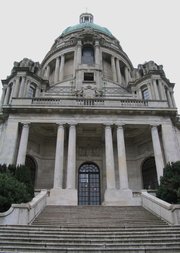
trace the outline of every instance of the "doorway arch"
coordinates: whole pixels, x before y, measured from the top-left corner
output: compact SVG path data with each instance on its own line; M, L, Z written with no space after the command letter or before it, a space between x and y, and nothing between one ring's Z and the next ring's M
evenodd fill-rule
M153 156L145 159L142 165L142 173L143 185L143 189L157 189L158 184L157 173L156 169L155 160Z
M100 187L100 172L99 168L96 164L89 162L85 163L84 163L80 166L78 174L78 204L81 205L99 205L101 204Z

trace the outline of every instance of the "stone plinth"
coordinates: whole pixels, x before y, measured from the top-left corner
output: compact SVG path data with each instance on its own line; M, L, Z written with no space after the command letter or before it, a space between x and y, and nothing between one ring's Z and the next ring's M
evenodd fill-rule
M137 199L133 197L132 191L128 189L124 190L114 189L107 189L105 192L104 199L104 203L103 201L102 205L109 206L136 206L141 204L139 203L138 203Z
M78 201L77 200L77 190L75 189L68 189L55 188L51 189L49 198L47 200L47 204L50 205L77 205Z

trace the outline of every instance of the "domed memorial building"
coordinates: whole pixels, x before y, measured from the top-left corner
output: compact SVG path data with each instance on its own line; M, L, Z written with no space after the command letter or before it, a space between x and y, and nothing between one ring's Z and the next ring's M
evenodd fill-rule
M27 164L33 172L35 189L49 189L48 205L140 205L140 196L142 189L155 190L163 173L164 166L169 162L180 160L180 134L176 107L173 94L174 84L168 80L163 70L163 66L150 61L134 67L118 41L107 28L99 26L93 22L93 14L83 12L80 16L80 23L66 28L56 40L43 60L41 64L26 58L19 62L15 62L12 71L6 79L2 80L3 90L1 102L0 124L0 163L13 164Z

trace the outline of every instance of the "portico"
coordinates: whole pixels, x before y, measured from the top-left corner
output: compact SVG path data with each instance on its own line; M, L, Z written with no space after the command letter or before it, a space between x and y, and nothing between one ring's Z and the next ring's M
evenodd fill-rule
M119 203L123 204L128 195L131 200L129 203L133 204L133 197L132 192L137 191L142 189L142 172L141 163L148 157L154 156L158 182L163 173L164 161L164 154L161 147L163 143L159 130L162 126L157 125L143 124L142 125L124 124L118 122L98 123L89 124L85 123L67 122L63 121L62 123L43 124L32 122L22 124L17 159L17 164L24 164L26 159L27 154L33 157L38 165L36 173L36 188L42 187L51 189L50 194L50 203L58 204L70 204L77 205L78 201L78 175L80 166L84 163L92 163L98 166L100 174L101 186L100 195L101 193L101 203L107 205L114 205ZM134 145L133 156L132 155L132 145ZM48 148L43 146L46 143L48 143ZM48 185L46 184L48 176Z

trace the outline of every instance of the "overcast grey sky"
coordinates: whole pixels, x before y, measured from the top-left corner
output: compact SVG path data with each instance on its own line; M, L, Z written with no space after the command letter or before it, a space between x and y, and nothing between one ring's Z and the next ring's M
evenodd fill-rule
M139 64L143 64L146 61L153 60L158 64L162 64L167 77L171 82L176 83L175 90L175 97L179 112L180 110L180 68L179 64L180 52L180 38L179 34L180 18L180 0L113 0L109 1L101 0L40 0L0 0L0 31L1 35L0 46L0 79L4 79L9 75L15 61L19 61L26 57L41 62L57 37L61 34L64 29L79 22L79 15L86 10L94 15L94 22L102 26L107 27L120 42L123 49L127 54L135 67Z

